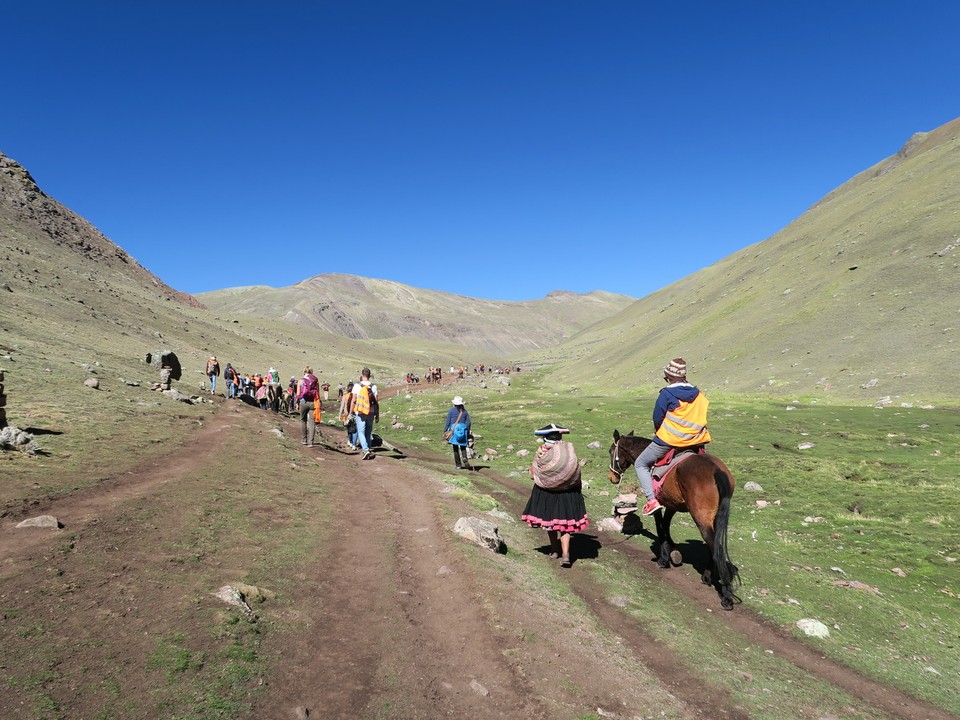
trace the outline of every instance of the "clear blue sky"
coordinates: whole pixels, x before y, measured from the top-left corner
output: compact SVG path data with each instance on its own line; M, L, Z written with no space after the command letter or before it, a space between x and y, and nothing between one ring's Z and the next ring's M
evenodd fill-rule
M28 168L44 191L83 216L165 281L188 293L256 283L282 287L326 271L351 273L482 298L525 300L559 289L583 292L599 289L641 297L778 231L844 180L897 151L913 132L930 130L960 115L957 72L960 2L934 2L657 2L637 0L424 0L315 2L38 0L7 4L2 14L4 58L0 150Z

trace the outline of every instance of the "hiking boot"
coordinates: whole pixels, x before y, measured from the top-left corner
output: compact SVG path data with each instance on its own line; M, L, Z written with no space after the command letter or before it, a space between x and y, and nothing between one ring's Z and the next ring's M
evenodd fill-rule
M663 507L656 498L651 498L653 499L648 500L641 512L644 516L650 515Z

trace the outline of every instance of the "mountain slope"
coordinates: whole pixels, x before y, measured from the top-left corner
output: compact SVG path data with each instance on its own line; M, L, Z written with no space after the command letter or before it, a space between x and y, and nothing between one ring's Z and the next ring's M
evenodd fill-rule
M661 366L671 357L683 355L691 365L691 379L703 386L741 391L818 394L875 401L884 396L904 401L957 397L957 351L960 304L960 120L955 120L929 133L914 135L898 154L881 162L836 189L781 232L641 300L617 315L578 335L539 361L557 366L552 375L556 382L587 386L616 385L626 388L659 384Z
M323 274L285 288L273 288L262 286L234 288L202 293L197 296L208 307L221 311L288 320L302 325L322 328L341 336L359 339L385 339L397 337L411 337L455 343L474 350L507 358L554 345L602 318L615 313L633 302L633 298L597 291L582 295L569 292L555 292L538 301L512 302L475 299L437 291L418 289L395 282L341 274Z
M361 367L370 366L383 380L431 365L467 362L462 347L422 342L415 349L405 343L362 342L330 334L322 329L251 317L222 319L191 296L171 289L85 220L45 194L24 167L0 153L0 357L0 369L7 370L6 391L13 396L44 386L51 398L80 386L96 362L101 377L133 379L146 383L157 379L157 372L142 362L146 354L165 347L176 352L184 369L183 389L196 390L207 357L212 353L243 371L262 372L272 365L288 375L298 375L306 362L334 382L356 377ZM15 423L15 407L7 415Z

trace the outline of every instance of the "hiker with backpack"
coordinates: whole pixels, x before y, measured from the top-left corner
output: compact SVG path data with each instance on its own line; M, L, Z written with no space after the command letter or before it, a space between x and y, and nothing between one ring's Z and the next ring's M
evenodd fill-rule
M375 458L371 448L374 422L379 422L379 407L377 386L371 383L371 372L369 368L364 368L361 372L361 379L359 383L355 384L352 393L352 408L357 427L357 438L363 451L363 460L369 460Z
M226 398L234 398L238 395L239 377L236 371L233 367L231 363L227 363L223 373L226 385Z
M210 382L210 393L211 395L215 394L216 384L217 378L220 374L220 366L217 360L216 356L211 356L207 363L205 373Z
M468 458L468 448L471 429L471 418L465 407L462 397L457 396L452 399L452 406L448 411L443 431L443 438L452 446L455 465L457 469L472 470Z
M312 448L314 444L316 425L314 413L315 403L319 404L319 383L310 366L306 366L303 370L303 376L298 384L296 397L299 409L301 422L301 443Z

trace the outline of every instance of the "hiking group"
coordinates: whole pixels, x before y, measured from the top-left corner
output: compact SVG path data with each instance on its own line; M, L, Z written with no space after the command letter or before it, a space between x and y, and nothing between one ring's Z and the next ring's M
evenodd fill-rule
M552 423L533 432L542 442L529 469L534 484L521 517L529 526L547 530L551 558L559 559L562 567L571 567L571 536L588 528L589 521L582 492L581 466L572 443L562 438L571 431L567 428ZM646 499L641 514L650 515L663 507L653 490L652 467L674 450L699 449L712 440L707 425L708 399L698 388L687 381L687 366L683 358L673 358L663 369L664 386L659 392L652 414L654 436L635 459L634 466L640 487ZM359 380L338 385L338 418L344 425L349 449L362 452L362 460L373 460L374 424L380 420L379 392L369 368L362 368ZM300 380L291 377L285 395L288 411L299 413L302 445L313 448L322 413L321 392L324 400L329 398L330 383L320 383L310 366L305 366ZM453 398L445 417L443 439L452 449L455 469L473 471L470 461L473 443L472 420L461 395ZM241 375L228 363L223 373L229 398L250 394L265 408L260 395L268 391L269 406L278 411L273 399L280 396L279 373L272 366L266 374ZM217 380L221 373L218 359L211 355L205 370L211 395L215 393ZM443 376L440 368L427 368L428 381L439 382ZM451 374L462 380L465 367L451 367ZM473 371L483 373L491 371L480 364ZM512 367L493 371L510 373Z

